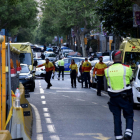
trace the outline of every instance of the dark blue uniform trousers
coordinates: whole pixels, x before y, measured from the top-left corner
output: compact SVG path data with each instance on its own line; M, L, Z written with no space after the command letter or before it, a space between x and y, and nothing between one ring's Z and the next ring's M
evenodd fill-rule
M109 102L108 103L110 111L113 113L114 121L114 130L115 136L121 136L122 134L122 128L121 124L122 126L121 117L121 110L123 110L123 115L126 120L126 129L129 129L133 131L133 119L134 115L133 110L133 101L130 102L128 99L124 99L120 96L115 96L117 97L111 97ZM109 91L109 95L113 94L117 94L116 95L119 93L110 93ZM133 94L132 97L133 99Z
M90 72L84 72L84 77L85 83L85 87L88 87L88 85L89 82L89 88L91 86L90 83ZM87 79L88 81L88 82L87 84Z

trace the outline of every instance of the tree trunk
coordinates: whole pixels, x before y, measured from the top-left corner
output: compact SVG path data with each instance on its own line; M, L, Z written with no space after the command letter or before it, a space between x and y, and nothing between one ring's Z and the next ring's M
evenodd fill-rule
M77 34L79 33L75 33L77 46L78 50L80 49L80 44L81 44L79 35Z
M73 39L70 35L71 48L73 50L74 50Z
M115 50L118 50L120 45L120 37L116 35L115 38Z
M80 37L82 47L83 57L86 57L87 55L85 45L84 38L84 34L81 34Z

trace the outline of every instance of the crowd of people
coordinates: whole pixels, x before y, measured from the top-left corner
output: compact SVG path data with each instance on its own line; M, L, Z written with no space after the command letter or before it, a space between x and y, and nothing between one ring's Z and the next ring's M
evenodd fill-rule
M118 140L130 140L132 139L133 131L133 115L134 117L133 108L133 97L132 88L130 84L130 83L132 79L132 70L130 66L121 64L121 52L117 50L112 53L112 57L114 62L115 63L107 68L106 64L104 63L103 62L103 58L99 56L99 63L96 63L95 68L94 66L93 78L96 74L97 78L97 96L101 96L101 90L103 83L103 77L105 76L107 80L108 86L108 93L110 97L110 101L108 102L109 108L113 115L114 119L114 129L115 139ZM45 67L46 71L45 80L47 83L47 89L49 89L52 85L50 81L51 79L52 73L55 74L55 70L58 70L59 72L58 76L58 80L60 80L60 76L62 72L62 80L64 80L64 60L60 59L58 63L59 68L57 69L55 65L55 63L49 62L49 59L46 59L46 63L43 64L36 67L46 66ZM82 81L84 78L85 84L85 88L90 88L90 76L91 64L88 60L86 57L84 62L83 60L79 69L82 77ZM74 59L71 60L71 64L69 67L71 70L70 74L71 82L71 86L72 88L76 88L76 79L78 71L78 69L77 65L74 60ZM123 110L123 114L125 119L126 119L126 129L123 137L123 134L122 136L121 115L121 110Z

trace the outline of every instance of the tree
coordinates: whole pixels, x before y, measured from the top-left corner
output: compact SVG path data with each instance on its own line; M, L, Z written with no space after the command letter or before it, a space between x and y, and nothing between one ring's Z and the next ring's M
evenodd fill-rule
M65 34L71 31L71 27L75 32L75 35L77 39L79 42L78 44L82 44L83 56L87 56L85 47L84 38L85 34L89 33L91 29L96 28L94 27L99 25L97 24L100 24L93 10L93 8L95 5L96 4L95 1L91 0L85 1L87 0L44 0L44 4L45 6L44 9L44 14L45 12L47 16L48 14L50 19L52 26L50 26L56 28L58 33L61 34ZM47 3L46 6L45 3L46 3ZM82 27L82 31L81 29ZM97 20L94 20L95 19Z
M98 6L96 6L95 10L98 16L99 15L100 20L103 24L104 31L107 32L108 36L111 33L115 35L116 36L116 43L120 41L117 40L118 38L118 36L124 36L124 37L129 35L129 36L131 35L133 30L132 31L133 25L133 18L132 7L133 3L129 0L120 0L116 1L112 0L99 0L98 2ZM118 49L119 47L119 43L118 45L117 43L115 48Z
M0 9L0 16L1 14L0 21L0 29L7 29L13 35L17 35L20 30L18 29L25 28L35 28L35 27L37 24L37 19L36 21L37 13L38 13L37 6L38 6L36 1L34 0L5 0L7 1L0 0L1 4Z

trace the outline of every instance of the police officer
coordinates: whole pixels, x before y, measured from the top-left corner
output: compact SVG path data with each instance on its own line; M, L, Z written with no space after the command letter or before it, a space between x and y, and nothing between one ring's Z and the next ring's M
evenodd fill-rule
M86 58L85 57L85 61L82 66L82 71L84 75L85 84L85 88L88 88L87 79L88 81L89 85L89 89L91 85L90 84L90 71L92 67L91 68L91 63L87 61L89 60Z
M101 91L104 80L104 70L107 66L104 62L103 64L103 59L101 55L99 58L99 63L96 63L95 67L94 68L93 77L95 77L95 73L96 73L97 79L97 96L101 96Z
M71 85L73 89L74 85L76 89L76 79L78 71L77 63L76 65L74 59L71 60L71 65L69 67L71 70L70 74L71 80Z
M64 61L65 60L61 59L58 61L59 71L58 80L60 80L60 75L62 71L62 80L64 80Z
M47 88L48 90L52 85L50 82L51 77L52 73L53 70L53 74L55 72L55 68L53 64L52 63L51 61L50 63L48 57L46 60L46 63L42 64L37 66L36 68L40 67L45 66L46 73L45 77L45 81L48 83Z
M121 56L121 51L116 50L116 51L113 52L112 56L114 63L114 64L109 67L105 69L105 75L107 79L108 86L108 93L110 97L110 101L108 102L109 108L113 115L114 119L114 131L116 140L130 140L132 139L133 131L133 97L132 88L130 84L130 82L132 78L132 70L130 66L125 65L121 64L122 57ZM121 124L121 110L123 110L123 115L126 120L126 129L123 138Z

